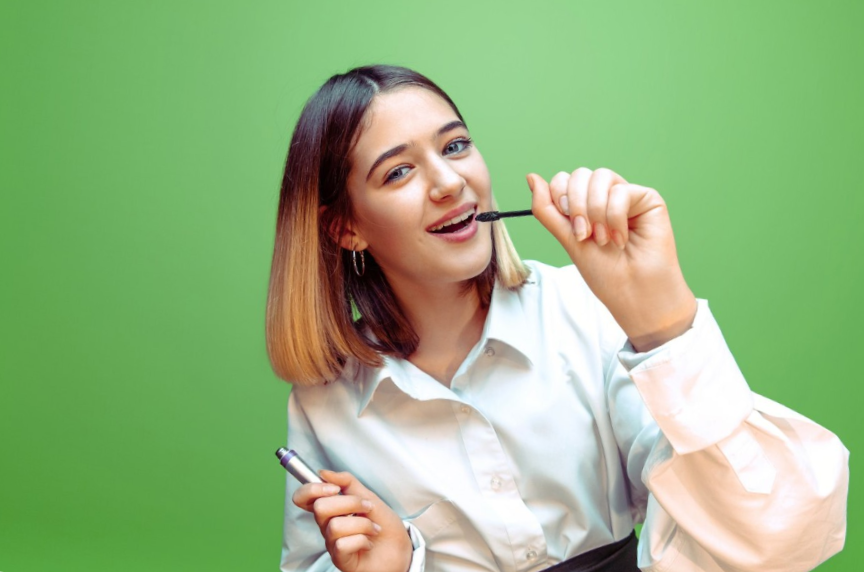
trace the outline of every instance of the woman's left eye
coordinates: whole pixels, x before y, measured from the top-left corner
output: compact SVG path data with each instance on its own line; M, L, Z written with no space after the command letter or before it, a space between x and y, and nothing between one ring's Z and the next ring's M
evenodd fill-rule
M461 138L452 141L448 143L444 150L445 155L455 154L463 151L472 146L472 140L469 138Z

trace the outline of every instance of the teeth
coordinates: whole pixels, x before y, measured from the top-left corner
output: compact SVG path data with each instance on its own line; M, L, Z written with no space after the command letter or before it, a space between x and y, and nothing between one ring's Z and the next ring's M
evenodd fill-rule
M430 231L437 231L447 226L461 222L468 219L474 214L474 209L467 211L461 215L456 216L440 225L432 228L431 227Z

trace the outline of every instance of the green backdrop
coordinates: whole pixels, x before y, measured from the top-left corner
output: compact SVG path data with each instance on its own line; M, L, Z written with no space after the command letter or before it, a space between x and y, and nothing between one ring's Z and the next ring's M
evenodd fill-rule
M581 2L416 2L33 2L4 0L0 8L0 134L0 290L0 567L1 571L261 571L278 569L285 474L272 454L285 440L285 403L290 388L271 373L264 348L263 317L280 177L291 129L306 98L330 75L360 64L382 62L412 66L436 80L459 104L490 167L502 208L528 208L525 174L608 166L631 181L658 189L669 204L685 275L697 296L707 298L751 387L836 431L853 454L847 549L819 569L857 571L864 556L861 541L861 385L856 374L862 339L862 135L864 131L864 6L859 2ZM508 224L521 256L564 265L566 256L536 221L521 219Z

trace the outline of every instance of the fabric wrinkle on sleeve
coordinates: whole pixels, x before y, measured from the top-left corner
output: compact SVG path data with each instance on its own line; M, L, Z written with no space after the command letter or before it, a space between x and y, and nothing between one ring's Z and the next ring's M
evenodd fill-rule
M692 329L652 351L638 355L627 342L617 356L621 366L612 370L608 379L610 410L619 433L630 438L621 445L630 478L641 468L640 479L649 492L645 508L645 519L639 546L639 567L649 572L726 572L730 571L789 572L810 570L843 548L846 526L845 503L848 486L848 452L835 435L805 417L751 392L704 300L700 300ZM632 391L635 386L660 431L646 425L641 428L626 416L636 417Z
M338 572L325 549L323 539L312 514L299 508L293 503L292 497L301 484L290 474L286 474L286 487L282 554L280 572ZM295 450L314 471L326 467L326 457L319 443L315 440L306 415L297 399L297 389L292 388L288 402L288 448Z
M677 454L662 436L645 466L643 476L651 493L640 546L639 564L649 571L665 570L710 572L719 571L790 572L811 570L842 549L845 540L848 481L848 452L836 436L804 417L784 415L782 406L760 396L754 396L757 407L732 435L708 448L684 455Z
M699 299L693 327L682 335L644 354L635 354L629 341L617 356L636 386L652 416L677 453L684 454L703 449L729 437L750 414L753 408L752 394L725 341L719 328L710 311L706 300Z

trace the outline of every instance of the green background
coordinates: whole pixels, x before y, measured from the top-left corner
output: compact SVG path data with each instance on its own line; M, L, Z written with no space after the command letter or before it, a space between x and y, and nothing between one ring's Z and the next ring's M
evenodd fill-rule
M853 455L847 548L819 570L858 570L864 557L861 535L861 381L855 373L862 340L862 140L864 132L864 9L860 2L539 2L318 2L3 2L0 6L0 185L0 447L0 571L249 571L278 569L285 474L272 454L285 440L285 407L289 386L271 374L264 347L264 307L281 171L291 131L305 99L330 75L371 61L409 65L436 80L458 103L488 163L502 208L528 208L525 173L605 167L661 192L669 205L684 273L697 296L707 298L751 387L837 432ZM521 256L564 265L566 256L536 221L521 219L508 224Z

